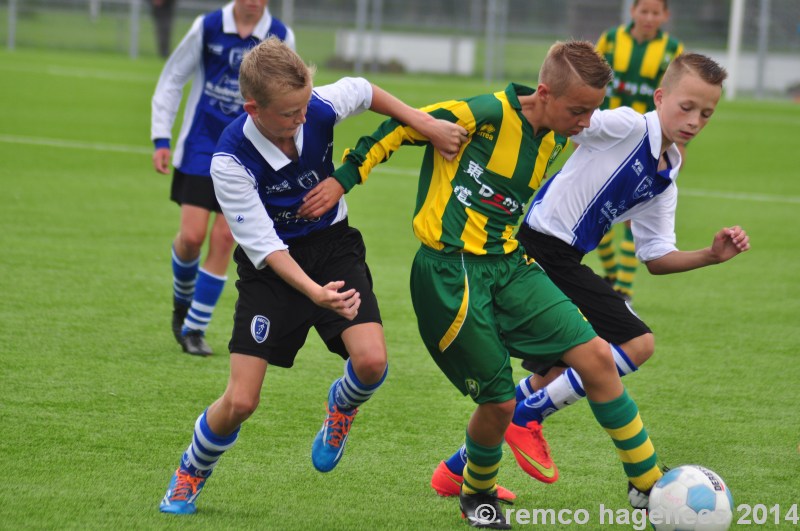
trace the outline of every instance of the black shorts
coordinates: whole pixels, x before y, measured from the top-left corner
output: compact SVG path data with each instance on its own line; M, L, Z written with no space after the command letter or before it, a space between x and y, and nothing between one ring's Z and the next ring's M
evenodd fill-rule
M255 269L243 249L239 246L234 253L239 279L236 283L238 295L234 316L234 324L229 352L251 355L265 359L272 365L290 368L299 350L304 344L311 326L315 328L329 350L347 360L349 356L341 337L343 331L352 326L364 323L382 323L370 272L365 260L366 249L360 232L344 220L310 235L286 242L292 257L309 276L321 286L336 280L346 281L343 290L354 288L360 293L361 303L355 320L349 321L332 311L317 306L303 294L288 284L269 268Z
M591 324L598 336L611 343L619 345L644 334L651 333L650 329L635 313L629 304L602 278L589 267L581 263L584 254L557 238L534 231L527 224L522 224L516 236L528 256L534 259L545 271L556 286L573 301ZM526 369L539 373L545 372L550 367L534 367L529 364L523 364Z
M173 172L170 199L180 205L186 204L200 207L210 211L221 213L221 208L215 195L212 178L209 176L205 176L186 174L176 168Z

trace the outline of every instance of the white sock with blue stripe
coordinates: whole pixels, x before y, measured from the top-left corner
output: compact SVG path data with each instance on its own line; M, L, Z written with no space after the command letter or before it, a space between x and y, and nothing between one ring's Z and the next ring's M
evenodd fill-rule
M173 245L171 251L172 259L173 281L173 293L175 302L184 306L190 306L194 295L200 259L199 257L189 261L182 261L177 255Z
M513 419L514 424L522 426L533 420L541 422L551 414L574 403L586 395L581 379L575 370L569 367L567 370L545 387L530 395L517 404ZM612 344L611 349L619 375L624 376L639 369L620 347Z
M222 293L227 277L214 275L201 268L200 267L197 277L196 287L189 311L183 324L182 333L185 334L190 331L199 331L204 333L207 328L212 316L213 311Z
M182 458L180 468L192 475L206 478L210 476L213 470L222 454L233 446L238 438L239 428L227 436L221 436L214 434L208 425L206 418L207 410L198 417L195 425L193 439Z
M333 393L335 404L342 410L351 410L356 408L366 402L384 381L388 372L388 364L385 370L379 381L370 385L363 384L358 378L352 366L351 360L349 358L345 364L345 369L343 377L334 382L334 388Z

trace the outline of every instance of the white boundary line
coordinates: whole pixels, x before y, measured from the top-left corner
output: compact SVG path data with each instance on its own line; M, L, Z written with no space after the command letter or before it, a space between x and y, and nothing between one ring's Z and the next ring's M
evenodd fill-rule
M153 148L125 145L120 145L79 141L37 137L29 137L13 135L4 135L0 134L0 143L5 143L31 145L84 150L98 151L103 152L117 152L133 154L152 154Z
M19 144L105 152L115 152L148 155L152 153L153 149L149 147L85 142L49 138L8 135L0 134L0 143ZM700 197L720 199L752 201L769 203L800 204L800 197L794 196L782 196L770 194L727 192L718 190L706 190L681 187L680 194L691 197ZM417 171L406 168L396 168L380 166L374 170L382 173L414 177L418 175Z

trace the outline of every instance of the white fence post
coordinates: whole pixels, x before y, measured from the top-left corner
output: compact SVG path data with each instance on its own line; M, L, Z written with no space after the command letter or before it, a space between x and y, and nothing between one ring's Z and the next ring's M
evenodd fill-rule
M10 51L15 49L15 37L17 17L17 0L9 0L8 9L8 32L7 47Z
M138 58L139 48L140 18L141 12L141 0L130 0L130 34L129 55L132 60Z
M733 0L731 10L728 39L728 67L729 81L726 93L726 99L730 101L734 100L736 95L736 86L738 82L738 66L744 16L745 0Z

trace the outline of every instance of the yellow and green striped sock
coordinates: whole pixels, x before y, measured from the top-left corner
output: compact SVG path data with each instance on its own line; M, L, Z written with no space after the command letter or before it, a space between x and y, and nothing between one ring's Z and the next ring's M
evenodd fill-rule
M630 227L626 226L624 232L624 237L620 245L620 260L617 269L617 273L615 289L629 296L633 296L633 285L638 265L638 261L635 255L635 246L632 233Z
M497 488L497 476L502 456L502 444L492 447L483 446L473 441L467 433L466 444L467 463L463 472L462 492L466 494L474 494L480 492L494 492Z
M590 406L597 420L610 436L614 443L626 474L634 487L643 492L648 491L663 474L657 464L657 456L654 448L640 417L637 405L624 389L620 396L610 401L600 403L589 400Z
M598 255L602 266L605 272L605 276L612 280L616 280L618 267L616 260L614 246L614 230L613 226L603 237L597 247Z

